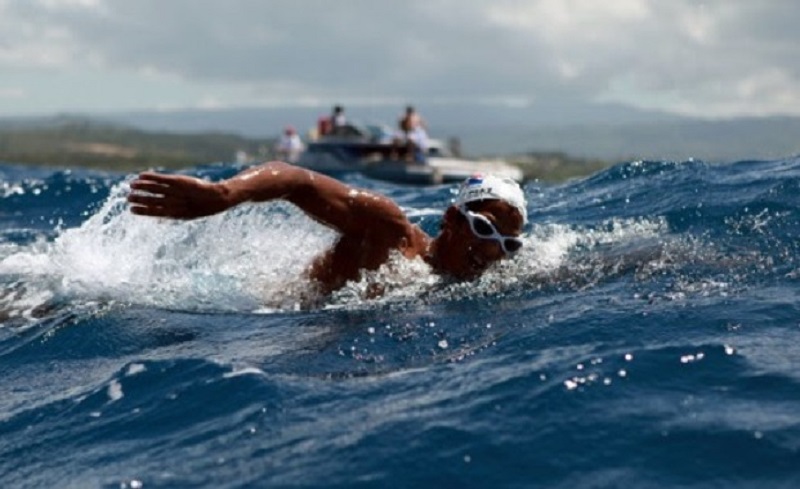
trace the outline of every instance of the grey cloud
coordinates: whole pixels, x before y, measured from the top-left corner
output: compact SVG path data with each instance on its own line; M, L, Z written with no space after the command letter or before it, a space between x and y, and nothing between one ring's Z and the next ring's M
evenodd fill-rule
M107 2L107 12L65 10L43 11L21 7L18 13L38 23L67 27L81 45L109 65L118 68L152 67L192 79L261 83L274 80L296 83L311 90L373 93L377 96L411 93L440 96L457 94L476 95L488 92L509 93L529 91L548 76L539 68L535 79L527 76L531 66L542 64L543 53L530 49L522 50L509 44L513 40L504 30L485 24L477 7L467 8L467 2L441 2L411 1L405 3L343 0L336 2L278 2L238 1L216 2L139 0Z
M799 36L794 26L800 18L800 4L786 0L755 2L747 0L678 1L630 0L613 5L617 11L629 7L634 16L611 15L592 1L438 0L408 0L402 3L371 0L306 1L211 0L108 0L97 9L79 8L42 9L22 0L6 2L4 15L37 26L56 26L68 30L75 42L76 62L99 62L118 70L150 68L191 80L240 83L266 92L279 89L290 95L438 98L520 96L524 97L598 97L623 78L641 92L668 92L700 105L709 96L723 102L739 84L763 70L779 70L797 92L800 111L800 88L796 88L800 63L793 52ZM505 24L490 16L490 9L505 11L511 20L528 14L527 23ZM584 14L590 8L597 18Z

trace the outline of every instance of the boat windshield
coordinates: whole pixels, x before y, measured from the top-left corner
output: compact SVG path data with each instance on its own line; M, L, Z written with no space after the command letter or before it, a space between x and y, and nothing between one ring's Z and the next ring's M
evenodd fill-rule
M383 124L367 124L365 127L370 136L371 140L375 142L384 143L391 143L395 135L393 131L387 126Z

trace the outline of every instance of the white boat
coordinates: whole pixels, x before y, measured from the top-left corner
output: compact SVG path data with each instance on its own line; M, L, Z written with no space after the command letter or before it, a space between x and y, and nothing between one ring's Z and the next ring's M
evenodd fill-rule
M397 147L393 145L393 133L386 125L362 125L350 123L337 129L336 134L323 137L316 141L310 143L295 164L323 173L336 176L352 172L359 172L371 178L399 183L418 184L435 184L459 182L476 173L489 173L514 179L520 183L523 179L523 173L521 169L502 160L474 160L455 157L443 143L436 139L430 139L424 162L410 162L397 156Z

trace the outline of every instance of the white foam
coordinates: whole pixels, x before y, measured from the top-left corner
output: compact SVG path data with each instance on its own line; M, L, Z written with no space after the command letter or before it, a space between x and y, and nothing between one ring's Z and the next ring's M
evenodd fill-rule
M121 384L117 380L112 380L109 384L107 389L107 393L109 398L111 402L116 402L124 397L124 393L123 393Z
M32 309L57 295L88 300L107 299L139 304L192 309L203 308L226 310L254 309L263 303L263 294L284 288L286 283L297 278L312 259L332 242L333 232L315 223L289 204L245 205L221 215L185 222L136 216L128 212L125 197L128 192L128 183L116 185L102 207L78 227L62 230L52 242L41 240L26 246L7 247L0 251L0 274L20 276L25 285L12 297L0 296L0 308Z
M42 239L25 246L0 247L0 274L19 276L19 289L0 295L0 310L8 317L29 317L37 307L59 297L89 301L106 300L179 309L240 310L267 312L304 307L298 297L311 292L302 274L313 258L330 246L336 233L312 221L293 206L281 202L241 206L220 215L192 221L177 221L136 216L127 209L128 181L114 186L103 206L78 227L61 230L53 241ZM474 283L443 286L443 282L421 259L407 260L397 255L377 271L365 273L362 280L346 285L327 302L332 307L413 300L422 294L442 298L503 290L566 265L571 250L655 236L668 231L663 218L647 219L614 219L592 227L557 224L535 224L524 238L525 246L513 259L500 262ZM406 210L417 217L435 215L434 209Z
M612 219L591 227L560 224L543 224L533 225L531 231L523 237L524 244L522 250L512 258L498 262L491 267L479 278L473 281L452 283L437 275L420 259L408 260L395 254L387 264L376 271L364 273L361 281L349 283L334 293L328 307L363 307L372 304L383 305L421 300L433 302L497 293L532 284L546 283L563 279L561 271L572 267L572 253L577 249L589 250L599 245L624 244L628 242L653 238L668 233L668 226L663 218L648 219ZM377 296L376 291L383 291Z
M245 367L240 369L227 372L223 374L223 378L233 378L246 375L264 376L266 375L264 371L258 368L254 367Z
M134 364L130 364L125 374L127 376L133 376L146 371L147 370L145 365L144 364L136 363L132 363Z

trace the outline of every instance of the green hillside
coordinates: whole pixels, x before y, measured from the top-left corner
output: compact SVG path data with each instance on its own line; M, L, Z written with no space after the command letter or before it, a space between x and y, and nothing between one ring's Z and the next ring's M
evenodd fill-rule
M73 167L88 167L119 171L133 171L157 167L175 169L208 163L233 161L237 152L242 152L255 157L262 156L266 157L274 142L268 139L252 139L230 134L218 133L185 134L148 132L124 126L77 119L58 119L38 124L5 124L0 127L0 161L27 164Z

